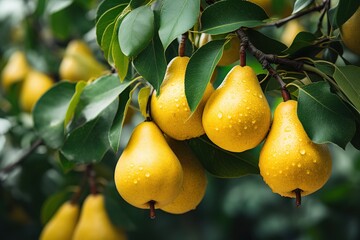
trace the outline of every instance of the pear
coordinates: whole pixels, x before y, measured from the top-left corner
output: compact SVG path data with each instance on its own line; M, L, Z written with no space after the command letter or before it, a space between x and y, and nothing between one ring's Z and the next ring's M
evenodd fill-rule
M5 91L7 91L11 85L17 82L23 81L30 70L30 67L28 63L25 55L24 52L19 51L15 51L10 57L1 74L2 86Z
M299 33L306 30L305 29L304 26L297 20L296 19L289 22L285 25L284 30L281 36L281 41L286 45L289 47L290 46L297 35Z
M147 121L139 124L134 130L127 145L120 157L116 166L114 177L116 186L119 193L125 201L134 206L140 208L161 208L175 199L180 192L183 179L183 172L180 163L178 159L167 143L161 131L154 122Z
M153 95L151 99L151 115L155 123L159 126L162 131L173 139L182 140L198 137L204 134L204 130L202 124L202 114L206 101L214 90L211 84L208 84L203 97L196 110L192 113L187 102L185 94L185 86L184 84L186 67L189 61L189 57L175 57L168 65L163 83L161 87L159 96Z
M98 77L106 73L106 68L99 62L96 59L89 48L86 43L80 40L72 40L68 45L66 49L64 58L61 62L59 70L59 74L61 79L68 80L74 82L82 80L87 81Z
M226 150L234 152L241 152L255 147L265 138L270 126L270 119L271 115L268 103L261 88L255 73L250 66L241 67L237 65L232 68L225 78L221 85L215 90L206 103L202 120L205 131L210 140L218 146Z
M80 210L78 205L70 202L66 202L60 207L55 214L48 223L47 223L42 231L39 240L68 240L72 239L72 236L78 220Z
M54 83L52 79L50 77L43 73L35 70L31 70L26 77L21 88L20 95L20 105L24 111L31 112L31 111L35 104L38 100L47 90L51 88Z
M341 37L345 46L353 52L359 55L360 55L360 47L359 43L360 35L360 31L358 30L360 22L360 7L358 7L358 8L354 14L341 26Z
M90 194L85 200L82 209L79 221L75 229L72 240L98 240L102 239L111 240L123 240L127 239L125 233L121 230L115 227L110 220L106 211L105 204L104 196L101 194Z
M298 198L297 192L304 196L313 193L322 187L330 177L332 164L331 156L327 145L323 144L316 144L311 141L307 135L297 115L297 102L293 100L289 100L279 104L275 110L273 122L270 132L261 150L260 154L259 163L260 173L264 180L270 187L272 191L286 197Z
M174 201L161 208L162 210L168 212L168 213L179 214L185 213L196 208L203 198L205 194L206 190L207 182L207 177L204 169L199 161L184 141L178 141L168 138L167 137L167 142L178 158L181 164L183 171L183 182L182 186L181 191Z

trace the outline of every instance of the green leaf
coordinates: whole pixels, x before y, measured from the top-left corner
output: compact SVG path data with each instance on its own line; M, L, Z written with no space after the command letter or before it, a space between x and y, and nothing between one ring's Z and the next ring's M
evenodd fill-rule
M284 44L261 33L260 32L253 29L248 29L246 32L251 42L260 50L265 53L270 54L280 54L285 50L287 49L287 46Z
M61 168L64 173L68 173L69 171L73 170L76 165L75 163L70 161L59 151L58 152L59 164Z
M284 53L291 54L293 54L307 47L313 46L315 42L317 39L315 35L311 33L307 32L301 32L297 34L293 42L289 48L284 51Z
M94 119L116 99L117 99L118 95L122 93L134 80L130 81L125 81L122 83L120 83L116 75L109 75L100 78L85 87L80 97L80 100L76 109L75 115L70 127L71 130L81 125Z
M64 138L64 124L65 116L69 106L70 101L75 91L75 84L67 82L60 82L54 86L41 97L35 106L33 112L34 126L36 130L40 136L48 146L55 149L60 147L62 145Z
M264 20L268 18L268 17L263 9L257 5L248 1L229 0L227 1L220 1L213 4L206 8L202 14L201 19L202 27L202 31L211 34L222 34L234 31L242 27L254 27L259 26L264 24Z
M161 7L160 16L160 22L159 35L164 49L167 49L171 42L180 35L188 31L197 22L200 10L200 0L186 0L178 1L168 0L164 0Z
M118 108L118 99L116 99L93 120L88 122L84 125L76 129L69 134L68 135L60 151L63 156L70 161L78 164L100 162L105 154L110 148L109 136L109 132L116 113Z
M111 51L112 41L114 30L115 24L114 22L110 24L106 27L106 28L101 39L101 44L100 46L104 53L104 57L111 63L113 62Z
M143 51L134 59L133 63L135 68L143 78L149 82L154 88L158 93L160 88L160 87L165 75L166 69L167 66L163 47L159 39L159 38L156 34L150 43L144 51Z
M130 0L116 0L118 1L110 0L103 0L98 6L96 13L96 22L98 22L101 16L106 12L116 6L126 4L124 5L128 5L129 1Z
M360 1L358 0L341 0L343 1L339 1L339 3L336 9L337 9L336 14L336 22L337 26L340 26L346 22L358 9L360 5Z
M314 0L296 0L292 14L296 13L304 9L314 2Z
M137 8L149 2L151 0L131 0L129 4L129 6L133 9Z
M113 34L112 41L112 58L114 63L121 82L124 80L128 72L129 63L129 59L123 52L120 47L117 34L119 32L115 31ZM123 19L124 18L118 18L118 21L117 19L114 29L118 29Z
M63 10L71 5L74 1L75 0L68 0L58 1L50 0L48 3L46 11L50 14L52 14L60 11Z
M133 93L136 88L136 86L131 90L131 92L129 88L127 88L120 94L119 99L119 104L117 112L114 120L110 130L109 136L111 147L115 153L117 153L119 149L122 130L123 125L126 115L128 107L131 102L131 98Z
M73 117L78 103L80 99L81 94L84 88L85 88L87 84L88 83L84 81L80 81L76 83L75 93L73 95L70 101L69 106L66 113L64 123L64 127L65 127L69 124Z
M148 104L150 93L151 95L151 88L150 86L146 86L146 87L141 88L138 94L138 100L139 108L141 113L144 118L148 118L149 117L147 111Z
M41 212L41 222L45 225L52 217L64 202L66 202L70 197L70 193L68 190L64 190L59 192L58 192L55 194L46 199L46 200L42 207Z
M336 66L335 69L333 76L338 85L342 91L348 98L355 107L358 112L360 113L360 83L359 79L360 73L360 67L351 65L346 65L348 66Z
M188 140L190 146L206 170L213 175L219 177L224 177L228 178L233 177L239 177L250 174L259 174L258 161L259 154L260 150L260 146L254 149L240 153L229 152L220 148L211 142L205 135L201 137Z
M121 13L127 5L128 4L119 4L121 5L117 5L111 8L101 15L100 17L96 23L96 33L97 41L100 46L102 45L102 40L105 33L106 28L111 24L115 22L119 14L121 14Z
M225 39L217 40L211 41L206 44L197 50L191 57L186 69L185 78L185 94L191 111L195 111L195 110L200 102L207 86L210 80L214 70L221 57L223 52L223 48L226 43Z
M153 36L154 32L154 14L150 7L151 6L142 6L130 12L123 20L120 25L118 34L120 47L125 55L130 57L135 56L141 52L149 43Z
M305 130L310 138L315 142L320 144L330 142L334 143L343 148L345 148L346 144L351 140L355 132L355 123L354 118L351 112L338 96L330 92L330 86L325 82L316 82L299 88L298 105L298 110L297 110L299 118Z

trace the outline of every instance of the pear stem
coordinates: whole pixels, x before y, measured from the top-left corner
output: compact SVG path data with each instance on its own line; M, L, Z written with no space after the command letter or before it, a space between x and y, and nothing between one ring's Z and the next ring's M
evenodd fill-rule
M188 32L184 32L186 33L183 33L179 44L178 53L180 57L181 57L185 56L186 42L186 41L188 37Z
M150 219L155 219L156 215L155 210L155 201L151 200L149 203L150 211Z
M242 42L241 40L240 49L240 54L239 52L240 58L240 66L242 67L246 66L246 46L247 42Z
M154 89L152 89L150 94L149 95L146 106L146 120L144 121L152 121L151 112L151 100L152 96L154 93Z
M85 172L79 185L77 189L72 196L70 200L70 203L74 205L78 203L79 200L81 195L83 192L85 185L87 181L87 173Z
M281 89L282 96L284 101L291 100L290 94L287 89L285 83L276 71L271 65L271 63L282 64L289 65L299 71L303 70L303 64L304 63L284 58L280 58L275 55L271 54L266 54L260 50L255 47L249 39L245 32L243 28L239 28L236 32L241 41L241 47L245 48L261 63L263 68L268 70L271 76L275 78L279 82Z
M295 193L296 199L296 207L300 207L301 203L301 194L302 190L298 188L293 191Z
M92 164L88 164L86 169L86 173L88 180L89 185L91 194L96 195L98 192L95 179L96 175L95 170L94 172L93 166Z

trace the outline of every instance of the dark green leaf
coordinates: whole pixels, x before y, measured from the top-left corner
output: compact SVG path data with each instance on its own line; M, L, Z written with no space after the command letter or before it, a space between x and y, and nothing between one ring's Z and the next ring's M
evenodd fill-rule
M251 42L260 50L265 53L272 54L280 54L285 50L287 49L287 46L284 44L263 34L258 31L252 29L248 29L246 32Z
M143 78L149 82L159 93L160 86L163 80L166 70L167 65L165 58L164 50L159 38L156 33L153 39L144 51L143 51L134 59L133 63L135 68Z
M314 0L296 0L292 14L296 13L304 9L314 2Z
M200 10L200 0L188 0L178 1L168 0L164 0L161 7L160 16L160 22L159 35L164 49L166 49L175 38L184 33L188 31L195 24L198 19L199 14Z
M55 213L61 206L64 202L68 200L70 196L70 192L66 190L67 191L62 191L55 194L51 196L47 199L46 200L41 210L41 222L45 225L51 218Z
M129 4L129 6L133 9L137 8L149 2L151 0L131 0Z
M121 82L124 80L127 74L129 66L129 59L123 52L120 47L119 41L118 40L118 36L116 35L117 31L116 30L113 34L112 41L112 53L111 51L113 61ZM115 29L119 29L119 27L123 19L124 18L118 18L115 24L114 30Z
M223 53L223 48L227 40L223 39L221 40L217 40L211 41L200 48L195 52L188 63L185 75L185 92L188 103L191 111L195 110L200 102L214 70Z
M213 4L206 8L201 17L202 31L211 34L221 34L231 32L236 30L241 27L255 27L264 24L264 20L268 18L265 12L262 8L255 4L247 1L230 0L228 1L220 1Z
M359 113L360 113L360 83L359 79L360 73L360 67L351 65L346 65L348 66L337 66L335 69L334 76L333 74L334 80L335 80L342 91L348 98L354 106Z
M247 151L241 153L237 153L229 152L220 148L211 142L207 137L203 136L203 137L192 139L188 141L189 144L192 149L206 170L213 175L219 177L223 177L227 178L234 177L238 177L250 174L259 174L258 161L260 147Z
M338 5L336 9L336 20L337 26L340 26L346 22L358 9L360 5L360 1L358 0L341 0Z
M80 81L76 83L75 92L72 97L69 103L69 104L65 117L64 121L64 125L65 127L69 124L73 117L78 103L80 101L80 97L83 90L86 86L87 84L88 83L84 81Z
M118 109L110 130L109 137L111 147L116 154L119 150L122 127L124 122L128 107L131 101L131 97L130 90L131 89L127 88L120 94L119 99L119 104ZM136 89L134 88L131 92L132 94L132 91Z
M118 95L122 93L133 81L125 81L122 83L120 83L118 77L115 75L109 75L100 78L85 87L82 93L70 128L71 130L81 125L94 119L116 99L117 99Z
M126 4L126 6L129 2L129 0L116 0L118 1L111 0L103 0L98 6L96 13L96 22L98 22L101 16L106 12L111 9L119 5Z
M307 85L299 89L298 104L298 116L308 135L315 143L325 143L332 142L345 149L346 144L351 140L355 132L355 123L353 115L346 105L342 102L338 96L330 92L330 86L325 82L319 82Z
M64 124L65 116L69 106L70 101L75 91L75 84L67 82L60 82L53 87L42 96L37 103L34 108L33 113L34 125L36 130L40 136L48 146L54 148L58 148L62 145L64 138Z
M118 34L120 47L125 55L130 57L135 56L141 52L149 43L153 36L154 32L154 16L153 12L149 6L142 6L130 12L123 20L120 25Z
M89 163L100 162L105 154L110 148L109 136L109 132L116 113L118 106L118 100L116 99L94 119L88 122L84 125L76 129L69 134L68 135L61 150L61 152L64 156L67 159L78 164L85 163Z
M285 53L290 54L292 54L302 49L313 45L317 38L316 37L314 34L307 32L302 32L298 33L290 47L286 50L285 49Z
M59 151L58 150L58 154L59 162L60 166L64 173L68 173L69 171L73 170L73 168L77 165L74 162L70 161Z
M111 51L112 41L114 31L115 23L113 22L107 26L103 34L100 43L101 41L101 45L100 46L104 53L104 57L111 63L113 62Z

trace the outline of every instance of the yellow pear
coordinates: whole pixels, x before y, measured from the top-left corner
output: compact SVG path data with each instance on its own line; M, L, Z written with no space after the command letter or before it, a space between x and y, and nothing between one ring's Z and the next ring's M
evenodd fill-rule
M33 70L28 73L28 74L25 79L21 88L20 97L20 105L24 111L31 112L32 109L35 104L42 95L50 88L51 88L54 83L52 79L48 76L38 71Z
M124 232L113 225L106 211L105 206L105 200L103 194L90 194L85 200L83 204L79 221L75 229L72 240L98 240L102 239L111 240L123 240L127 239L127 238Z
M203 109L208 98L214 90L211 84L208 84L203 97L195 112L191 113L185 94L185 86L184 84L186 67L189 61L189 57L175 57L168 65L164 80L161 87L159 96L153 95L151 99L151 115L154 121L164 133L173 138L179 140L183 140L198 137L204 134L201 118Z
M273 122L270 132L261 150L259 161L260 173L264 180L270 187L272 191L286 197L296 197L296 191L300 192L302 196L310 194L321 188L329 178L331 171L332 164L331 160L331 156L327 145L321 144L316 144L311 141L307 135L297 115L297 102L293 100L289 100L279 104L275 110Z
M40 240L72 240L73 233L77 223L79 215L79 206L70 202L66 202L60 207L55 214L45 226L40 235Z
M61 62L59 70L59 74L61 79L70 81L75 82L82 80L87 81L90 79L96 78L107 72L106 69L101 63L97 61L90 49L84 41L78 40L72 40L68 45L65 52L65 56Z
M10 57L1 74L2 86L5 91L8 90L11 85L17 82L23 81L30 70L30 68L25 55L24 52L19 51L15 51Z
M249 1L258 5L261 7L262 7L269 17L272 17L277 16L282 18L291 14L294 1L290 0L283 0L279 2L280 1L272 0L249 0ZM277 4L282 4L280 5L275 5Z
M345 46L353 52L359 55L360 55L360 43L359 45L360 33L359 29L360 21L360 6L356 11L341 27L341 37Z
M191 149L187 146L185 142L181 141L177 141L169 138L167 138L167 142L178 158L181 164L183 171L183 182L180 194L177 197L174 201L167 205L161 208L165 211L174 214L181 214L187 212L196 208L203 198L205 194L207 183L207 177L204 169L199 161L193 153Z
M255 73L252 68L248 66L242 67L237 65L233 67L227 75L222 83L213 93L207 101L203 114L203 125L207 135L213 143L226 150L234 152L241 152L255 147L265 138L270 126L270 119L271 115L269 105L261 88Z
M145 209L153 207L160 208L171 202L177 197L180 192L183 179L183 172L179 161L176 156L167 143L161 131L154 122L147 121L139 124L134 130L127 145L120 157L116 166L114 176L116 186L119 193L125 201L136 207Z
M286 45L289 47L291 45L297 34L305 30L305 29L301 23L297 20L292 20L285 25L283 32L281 36L281 41Z

